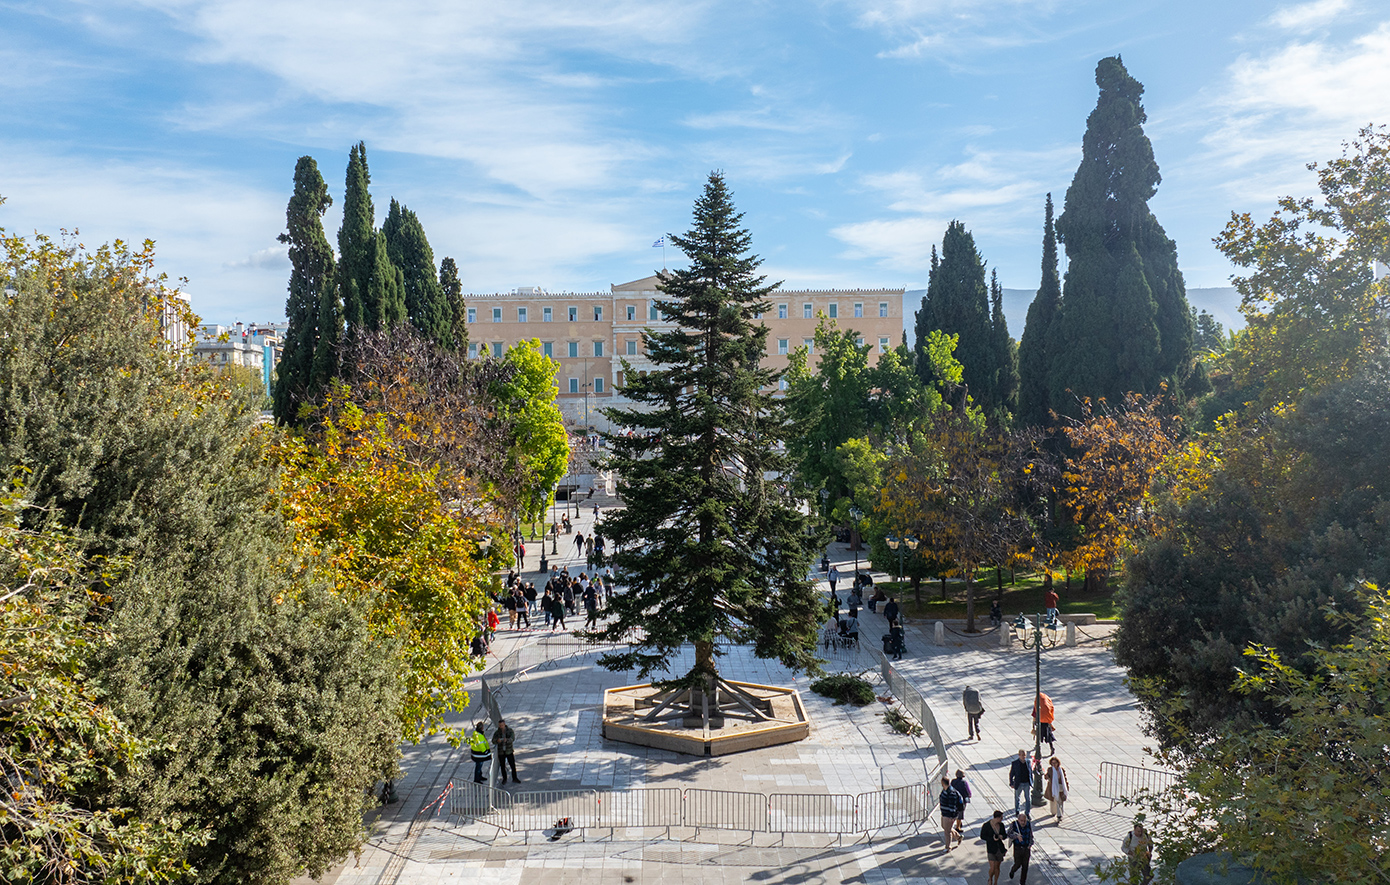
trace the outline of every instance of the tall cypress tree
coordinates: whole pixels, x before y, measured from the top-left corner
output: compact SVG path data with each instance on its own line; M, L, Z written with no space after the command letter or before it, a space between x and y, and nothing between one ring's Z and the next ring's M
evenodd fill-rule
M937 330L960 336L955 355L964 367L963 380L971 397L987 414L996 415L1004 403L998 384L1000 366L991 318L988 288L986 282L984 263L975 246L973 237L960 221L951 221L945 234L938 263L934 252L927 292L916 318L915 350L920 351L932 331ZM919 360L919 371L925 383L933 383L928 366Z
M990 288L991 322L993 349L995 364L995 391L998 402L998 421L1007 424L1016 410L1019 382L1017 348L1009 333L1002 305L1003 291L998 279L997 270L991 272Z
M1155 393L1164 381L1179 385L1190 371L1192 327L1182 277L1177 265L1176 247L1147 206L1161 179L1149 139L1144 133L1143 85L1129 75L1118 56L1104 59L1097 65L1096 80L1100 90L1097 106L1088 118L1081 161L1056 224L1057 235L1065 245L1069 264L1062 302L1049 347L1049 391L1052 404L1072 406L1078 397L1104 398L1117 403L1125 392Z
M374 210L369 190L370 179L365 156L365 144L360 142L351 149L347 168L342 221L338 235L338 285L347 326L350 331L363 329L366 308L364 303L374 261Z
M1052 204L1050 192L1046 199L1041 282L1028 311L1018 350L1020 385L1017 416L1024 425L1045 426L1050 423L1051 404L1049 374L1049 343L1055 334L1052 326L1061 302L1061 288L1057 265L1057 246Z
M334 256L323 229L322 216L332 200L315 160L305 155L296 162L295 187L286 209L287 231L277 238L287 244L292 268L286 307L288 326L277 371L273 408L276 420L287 423L295 420L300 405L320 388L314 369L321 338L336 339L331 328L325 330L321 319L322 303L337 303L334 281Z
M451 347L456 350L466 350L468 345L468 332L465 314L465 308L462 295L462 286L456 263L452 257L445 257L440 263L439 282L449 312L451 335Z
M367 297L363 299L365 327L371 330L390 330L404 324L407 319L405 300L405 285L403 273L390 259L386 236L381 230L375 233L373 259L367 289Z
M417 215L393 198L382 231L385 236L390 260L402 273L404 284L404 302L407 319L426 337L444 347L452 347L451 312L435 268L433 252Z
M665 671L672 654L688 642L694 645L695 665L668 682L671 688L691 689L688 709L700 710L699 699L713 692L715 702L737 691L718 679L719 640L750 643L758 657L775 658L792 668L815 668L814 644L821 614L817 597L807 578L819 539L810 532L804 503L766 477L789 474L791 466L779 451L786 423L782 404L771 394L781 373L762 367L768 329L754 318L769 308L766 278L757 274L761 260L748 252L750 241L721 174L715 172L695 205L692 229L669 238L691 261L687 269L661 273L659 309L676 323L671 331L647 332L646 351L655 369L643 375L627 370L625 394L637 408L606 410L613 423L640 432L608 439L626 508L605 517L598 531L618 542L615 562L629 580L630 591L611 600L612 621L590 638L631 643L628 651L605 654L599 662L613 670Z

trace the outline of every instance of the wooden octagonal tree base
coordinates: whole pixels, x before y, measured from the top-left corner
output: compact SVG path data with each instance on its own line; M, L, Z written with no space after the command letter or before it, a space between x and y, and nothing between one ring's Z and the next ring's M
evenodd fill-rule
M791 688L721 680L720 691L725 694L735 693L737 706L746 710L746 715L727 702L719 703L721 693L715 693L716 704L701 715L697 711L702 700L698 692L692 701L689 694L682 695L680 704L672 706L663 718L654 717L672 702L671 693L646 684L618 687L604 691L602 735L608 739L698 756L716 756L803 740L809 736L810 722L798 692Z

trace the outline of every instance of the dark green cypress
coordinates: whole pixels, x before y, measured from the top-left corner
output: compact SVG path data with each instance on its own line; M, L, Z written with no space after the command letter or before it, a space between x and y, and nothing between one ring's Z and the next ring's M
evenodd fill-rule
M991 273L990 292L992 340L995 365L995 393L998 405L997 419L1007 425L1016 411L1019 382L1017 348L1009 333L1002 305L1003 293L996 270Z
M822 612L814 586L806 579L821 540L810 531L807 502L767 478L790 475L791 466L780 450L787 425L782 403L772 395L780 374L762 366L768 330L755 316L771 307L766 298L775 288L756 272L761 260L748 252L750 242L721 174L713 172L694 208L694 223L687 234L669 238L690 260L689 268L662 273L660 310L677 324L669 331L648 331L646 352L654 369L642 374L628 370L624 392L636 408L605 411L614 424L637 432L608 438L625 508L605 517L597 531L617 543L616 563L630 588L610 601L611 622L590 636L629 643L627 650L606 654L599 662L613 670L664 671L672 655L689 642L695 646L695 667L671 681L705 689L716 676L719 651L729 641L751 643L757 656L777 659L792 668L816 668L814 647Z
M368 295L364 300L364 324L368 329L389 331L406 323L405 288L404 277L400 269L390 259L386 236L382 231L376 231L373 259L367 290Z
M366 163L364 142L351 148L349 162L347 167L342 221L338 235L339 264L338 269L339 294L344 307L345 319L349 332L363 329L367 312L365 300L374 260L374 210L369 190L370 178Z
M1155 393L1165 381L1179 385L1190 371L1192 327L1183 281L1177 265L1176 247L1147 206L1161 179L1150 141L1144 133L1143 85L1129 75L1118 56L1101 60L1095 73L1100 94L1083 139L1083 156L1055 227L1068 255L1068 271L1061 306L1049 344L1049 394L1053 406L1072 406L1078 397L1105 398L1115 403L1127 392Z
M996 414L1003 404L997 383L999 366L991 319L984 263L977 250L972 236L960 221L951 221L943 239L939 263L933 258L933 266L922 308L917 314L915 350L921 351L931 331L936 330L960 336L955 355L964 367L963 381L975 402L988 414ZM923 376L924 383L933 383L934 379Z
M454 350L466 351L468 344L468 333L462 291L462 285L454 258L446 257L441 261L439 283L449 312L452 346Z
M315 374L316 353L322 337L335 341L331 327L323 333L322 308L323 303L336 305L337 299L334 282L334 256L323 229L322 216L332 200L315 160L305 155L296 163L294 191L286 209L287 231L277 238L287 245L292 268L286 307L288 326L277 371L273 409L277 421L287 423L295 421L300 405L321 389Z
M1061 288L1057 265L1057 246L1052 204L1050 192L1046 197L1041 283L1028 311L1018 350L1020 384L1017 414L1022 425L1047 426L1050 422L1051 403L1049 381L1049 343L1055 334L1052 327L1061 302Z
M401 270L404 283L404 302L407 319L426 337L444 347L452 347L451 311L436 271L433 253L422 225L416 214L393 198L382 230L385 235L391 262Z

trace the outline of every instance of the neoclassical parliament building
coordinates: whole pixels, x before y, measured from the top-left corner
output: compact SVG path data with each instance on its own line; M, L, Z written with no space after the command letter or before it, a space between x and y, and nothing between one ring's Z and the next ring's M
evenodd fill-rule
M660 317L654 303L663 297L657 290L658 277L651 277L612 286L608 292L576 293L550 293L530 287L505 294L465 294L470 356L501 355L520 340L539 339L544 353L558 361L559 407L578 429L612 430L601 409L627 405L622 396L624 359L636 373L652 368L644 353L642 333L672 326ZM835 321L841 329L854 330L862 343L871 345L870 361L900 342L903 328L904 289L777 290L769 297L770 309L761 318L769 329L765 366L786 368L791 351L806 346L815 360L813 336L821 315Z

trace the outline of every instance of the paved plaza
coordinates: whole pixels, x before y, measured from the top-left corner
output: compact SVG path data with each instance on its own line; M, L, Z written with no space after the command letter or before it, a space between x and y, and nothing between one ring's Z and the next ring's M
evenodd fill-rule
M1007 768L1019 748L1033 748L1030 717L1035 657L1015 640L1001 649L997 631L970 638L948 630L943 646L933 644L933 623L907 624L907 655L895 666L929 700L947 745L950 770L963 769L975 793L967 812L967 842L950 854L944 852L936 816L917 830L909 828L836 837L707 830L576 831L550 842L540 833L510 833L450 815L447 786L472 780L469 756L436 737L407 750L398 787L402 801L379 812L363 854L324 877L335 885L387 885L447 882L510 883L887 883L901 885L984 885L988 870L979 827L994 808L1013 815ZM633 674L611 673L595 666L596 651L571 651L513 681L496 695L503 714L518 730L517 759L524 790L679 787L741 792L855 794L923 782L939 763L929 740L896 734L883 723L880 701L863 708L836 705L810 691L808 681L735 647L720 667L731 678L797 687L812 719L812 736L803 742L714 758L698 758L603 740L599 730L601 690L633 681ZM1138 708L1104 645L1107 627L1083 627L1078 648L1045 648L1042 661L1043 687L1057 705L1057 753L1067 769L1071 792L1062 823L1037 808L1031 883L1094 883L1093 864L1114 856L1131 819L1098 796L1100 763L1146 764ZM880 695L889 695L878 674L879 658L865 649L834 654L828 669L866 673ZM980 741L968 741L960 694L967 683L980 690L986 710ZM546 630L509 632L499 631L491 656L498 660L524 644L546 641ZM860 611L865 647L887 630L881 615ZM844 545L832 545L831 555L848 579L854 558ZM561 538L559 563L574 568L573 545ZM483 717L477 703L459 723ZM586 512L578 528L587 534L593 517ZM677 659L672 670L680 673L690 662Z

